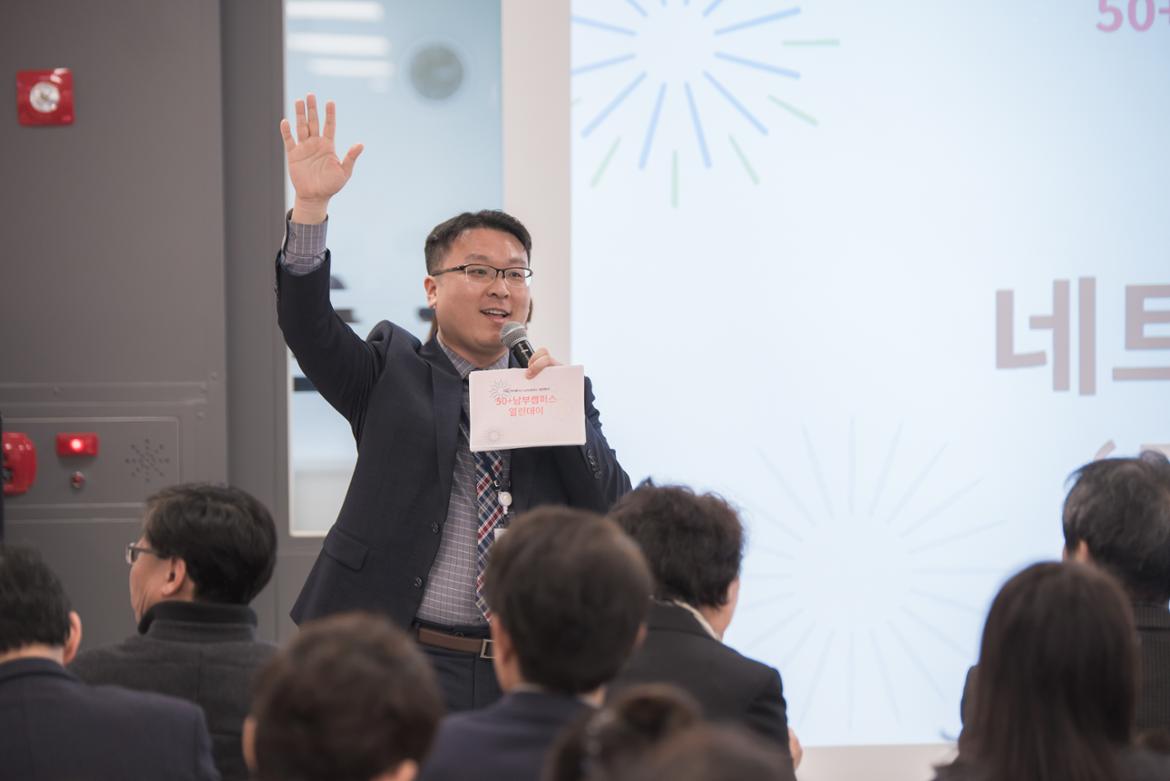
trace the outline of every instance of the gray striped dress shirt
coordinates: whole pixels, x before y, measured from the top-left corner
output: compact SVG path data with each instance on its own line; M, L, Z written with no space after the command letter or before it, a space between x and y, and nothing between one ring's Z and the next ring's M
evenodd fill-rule
M458 438L451 494L438 552L429 574L417 619L445 626L468 626L486 624L485 619L475 602L476 556L476 539L479 524L474 483L476 476L474 457L470 451L464 422ZM288 273L303 276L315 270L325 261L327 222L316 225L297 224L286 218L287 227L281 262ZM440 340L439 344L463 379L462 413L465 421L469 418L468 375L478 368L451 350ZM504 464L503 485L510 485L510 453L504 450L501 454ZM505 353L499 360L484 369L507 369L509 356Z

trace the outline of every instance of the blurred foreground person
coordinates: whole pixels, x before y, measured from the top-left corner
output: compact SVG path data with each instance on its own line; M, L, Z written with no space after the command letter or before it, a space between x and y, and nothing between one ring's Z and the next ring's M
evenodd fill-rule
M243 751L256 781L412 781L429 749L443 708L432 668L413 640L380 616L350 612L306 623L299 635L263 668L257 678L253 709L244 726Z
M561 735L547 763L543 781L606 781L617 778L668 738L701 722L700 707L690 695L674 686L662 684L646 684L627 689L600 709L579 720Z
M1129 600L1110 576L1095 568L1071 562L1034 564L1010 579L994 599L984 628L978 670L968 697L969 717L959 741L959 755L951 765L939 768L936 781L1165 781L1170 778L1170 759L1133 746L1138 677L1138 641Z

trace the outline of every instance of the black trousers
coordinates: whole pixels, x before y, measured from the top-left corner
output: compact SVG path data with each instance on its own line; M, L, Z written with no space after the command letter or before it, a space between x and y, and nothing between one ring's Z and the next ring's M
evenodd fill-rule
M449 713L486 707L497 701L502 695L491 659L484 658L478 653L469 653L441 648L419 643L420 647L428 657L436 674L443 698ZM488 631L485 626L480 633L473 630L460 632L465 636L474 637L478 636L487 637ZM452 628L444 628L426 624L430 628L450 632Z

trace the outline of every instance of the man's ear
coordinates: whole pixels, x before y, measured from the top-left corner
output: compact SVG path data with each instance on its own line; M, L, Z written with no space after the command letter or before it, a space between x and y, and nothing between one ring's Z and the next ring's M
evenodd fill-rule
M1071 561L1079 563L1093 563L1093 558L1090 552L1086 540L1080 539L1070 548L1067 543L1062 549L1062 561Z
M645 622L642 622L639 626L631 651L631 655L640 649L644 642L648 634L648 628Z
M417 775L419 768L418 764L413 760L408 759L402 761L396 768L387 771L376 776L372 781L413 781Z
M424 279L424 289L428 307L435 310L437 303L437 283L433 276L428 275Z
M186 563L181 557L175 556L168 560L170 568L167 579L163 584L161 590L164 598L171 598L178 595L190 586Z
M83 631L80 615L75 611L70 611L69 616L70 629L65 641L63 658L63 662L66 666L71 663L78 653L81 644Z
M489 625L490 629L490 636L492 640L492 650L493 656L498 656L503 660L509 660L515 652L514 645L511 638L506 631L499 620L492 620Z
M257 767L255 753L255 744L257 723L255 717L250 714L244 720L241 737L241 743L244 760L246 765L249 770L251 775L255 775L257 771Z

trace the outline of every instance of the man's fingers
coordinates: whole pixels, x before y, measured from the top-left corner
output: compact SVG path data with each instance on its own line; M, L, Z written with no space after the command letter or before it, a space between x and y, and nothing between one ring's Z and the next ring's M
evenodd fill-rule
M306 98L307 106L308 131L311 136L319 135L319 121L315 94L309 93Z
M308 137L308 124L306 114L305 102L298 99L295 103L296 139L299 142L304 142Z
M550 366L555 366L560 364L549 354L547 348L539 348L533 355L529 362L528 368L526 372L526 378L531 379L535 377L542 370Z
M364 149L363 145L359 143L352 146L341 163L342 168L345 173L347 178L352 175L355 162Z
M325 105L325 122L322 135L326 138L332 140L335 132L335 105L333 101L327 101Z
M286 119L282 119L280 123L280 132L283 139L286 152L290 152L296 147L296 143L293 138L289 121Z

